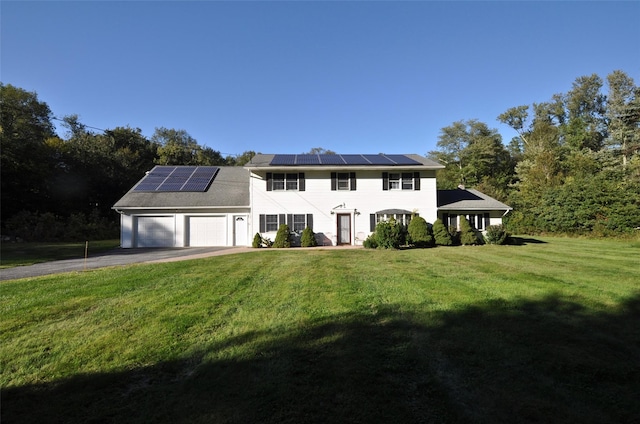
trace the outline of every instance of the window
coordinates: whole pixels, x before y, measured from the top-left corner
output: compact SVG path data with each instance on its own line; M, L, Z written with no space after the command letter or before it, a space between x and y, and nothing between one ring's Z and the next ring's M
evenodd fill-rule
M274 232L278 230L278 215L274 214L272 215L265 215L265 230L263 231L269 232L273 231Z
M266 173L266 187L267 191L305 191L305 177L304 173Z
M389 190L396 190L400 189L400 174L398 173L390 173L389 176Z
M402 173L402 190L413 190L413 182L414 178L412 173Z
M376 214L370 214L370 230L371 232L375 231L375 227L379 222L388 221L392 219L404 225L408 225L411 220L413 216L418 216L418 214L412 214L392 213L388 214L384 213L380 213Z
M414 172L394 173L382 172L383 190L420 190L420 172Z
M340 190L345 190L356 191L356 176L355 172L343 173L331 172L331 191Z
M313 214L259 214L259 230L261 233L268 232L276 232L281 224L287 224L291 232L301 233L306 227L313 228Z

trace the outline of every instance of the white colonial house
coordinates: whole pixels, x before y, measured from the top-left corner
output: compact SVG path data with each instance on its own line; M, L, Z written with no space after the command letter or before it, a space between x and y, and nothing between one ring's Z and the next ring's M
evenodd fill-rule
M307 226L314 230L319 245L360 245L374 229L377 222L392 218L407 223L415 213L432 223L439 217L450 225L457 225L459 216L466 215L479 230L501 222L509 207L477 191L464 189L440 191L436 190L436 170L444 168L441 164L416 154L282 155L259 154L243 167L156 166L112 207L121 214L121 247L250 246L255 232L273 240L280 225L287 223L293 234L294 244L303 229Z

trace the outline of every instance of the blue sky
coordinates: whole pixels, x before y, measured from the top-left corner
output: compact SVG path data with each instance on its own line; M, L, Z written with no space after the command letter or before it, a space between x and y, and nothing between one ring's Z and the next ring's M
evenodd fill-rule
M547 101L553 94L568 92L577 77L595 73L603 77L619 68L640 83L640 2L376 2L356 1L306 2L139 1L135 2L1 1L1 82L37 92L40 100L47 103L56 117L78 113L83 124L104 129L126 126L139 129L150 138L157 126L185 130L199 142L225 154L238 154L250 149L264 153L303 153L317 146L343 153L425 153L435 149L440 129L459 120L477 119L500 131L506 144L516 134L495 119L511 106Z

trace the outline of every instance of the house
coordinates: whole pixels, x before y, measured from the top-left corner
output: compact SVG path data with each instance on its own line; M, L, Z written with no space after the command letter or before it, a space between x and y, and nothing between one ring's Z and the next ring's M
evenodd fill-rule
M256 232L273 240L280 225L287 224L294 235L294 242L306 226L312 228L320 245L360 245L380 221L393 218L406 224L415 213L432 222L439 217L448 223L455 223L460 215L473 216L473 222L485 229L488 224L499 223L509 207L475 190L437 191L436 186L436 171L445 167L438 163L416 154L345 154L341 155L313 154L259 154L243 167L156 166L112 207L121 214L121 247L248 246Z

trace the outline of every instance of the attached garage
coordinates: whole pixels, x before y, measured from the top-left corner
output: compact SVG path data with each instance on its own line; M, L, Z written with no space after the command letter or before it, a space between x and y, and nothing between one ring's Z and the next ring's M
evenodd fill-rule
M221 216L191 216L187 217L187 237L186 246L227 246L227 218L225 214Z
M173 247L175 244L175 220L174 216L141 216L136 218L136 223L134 233L135 247Z

